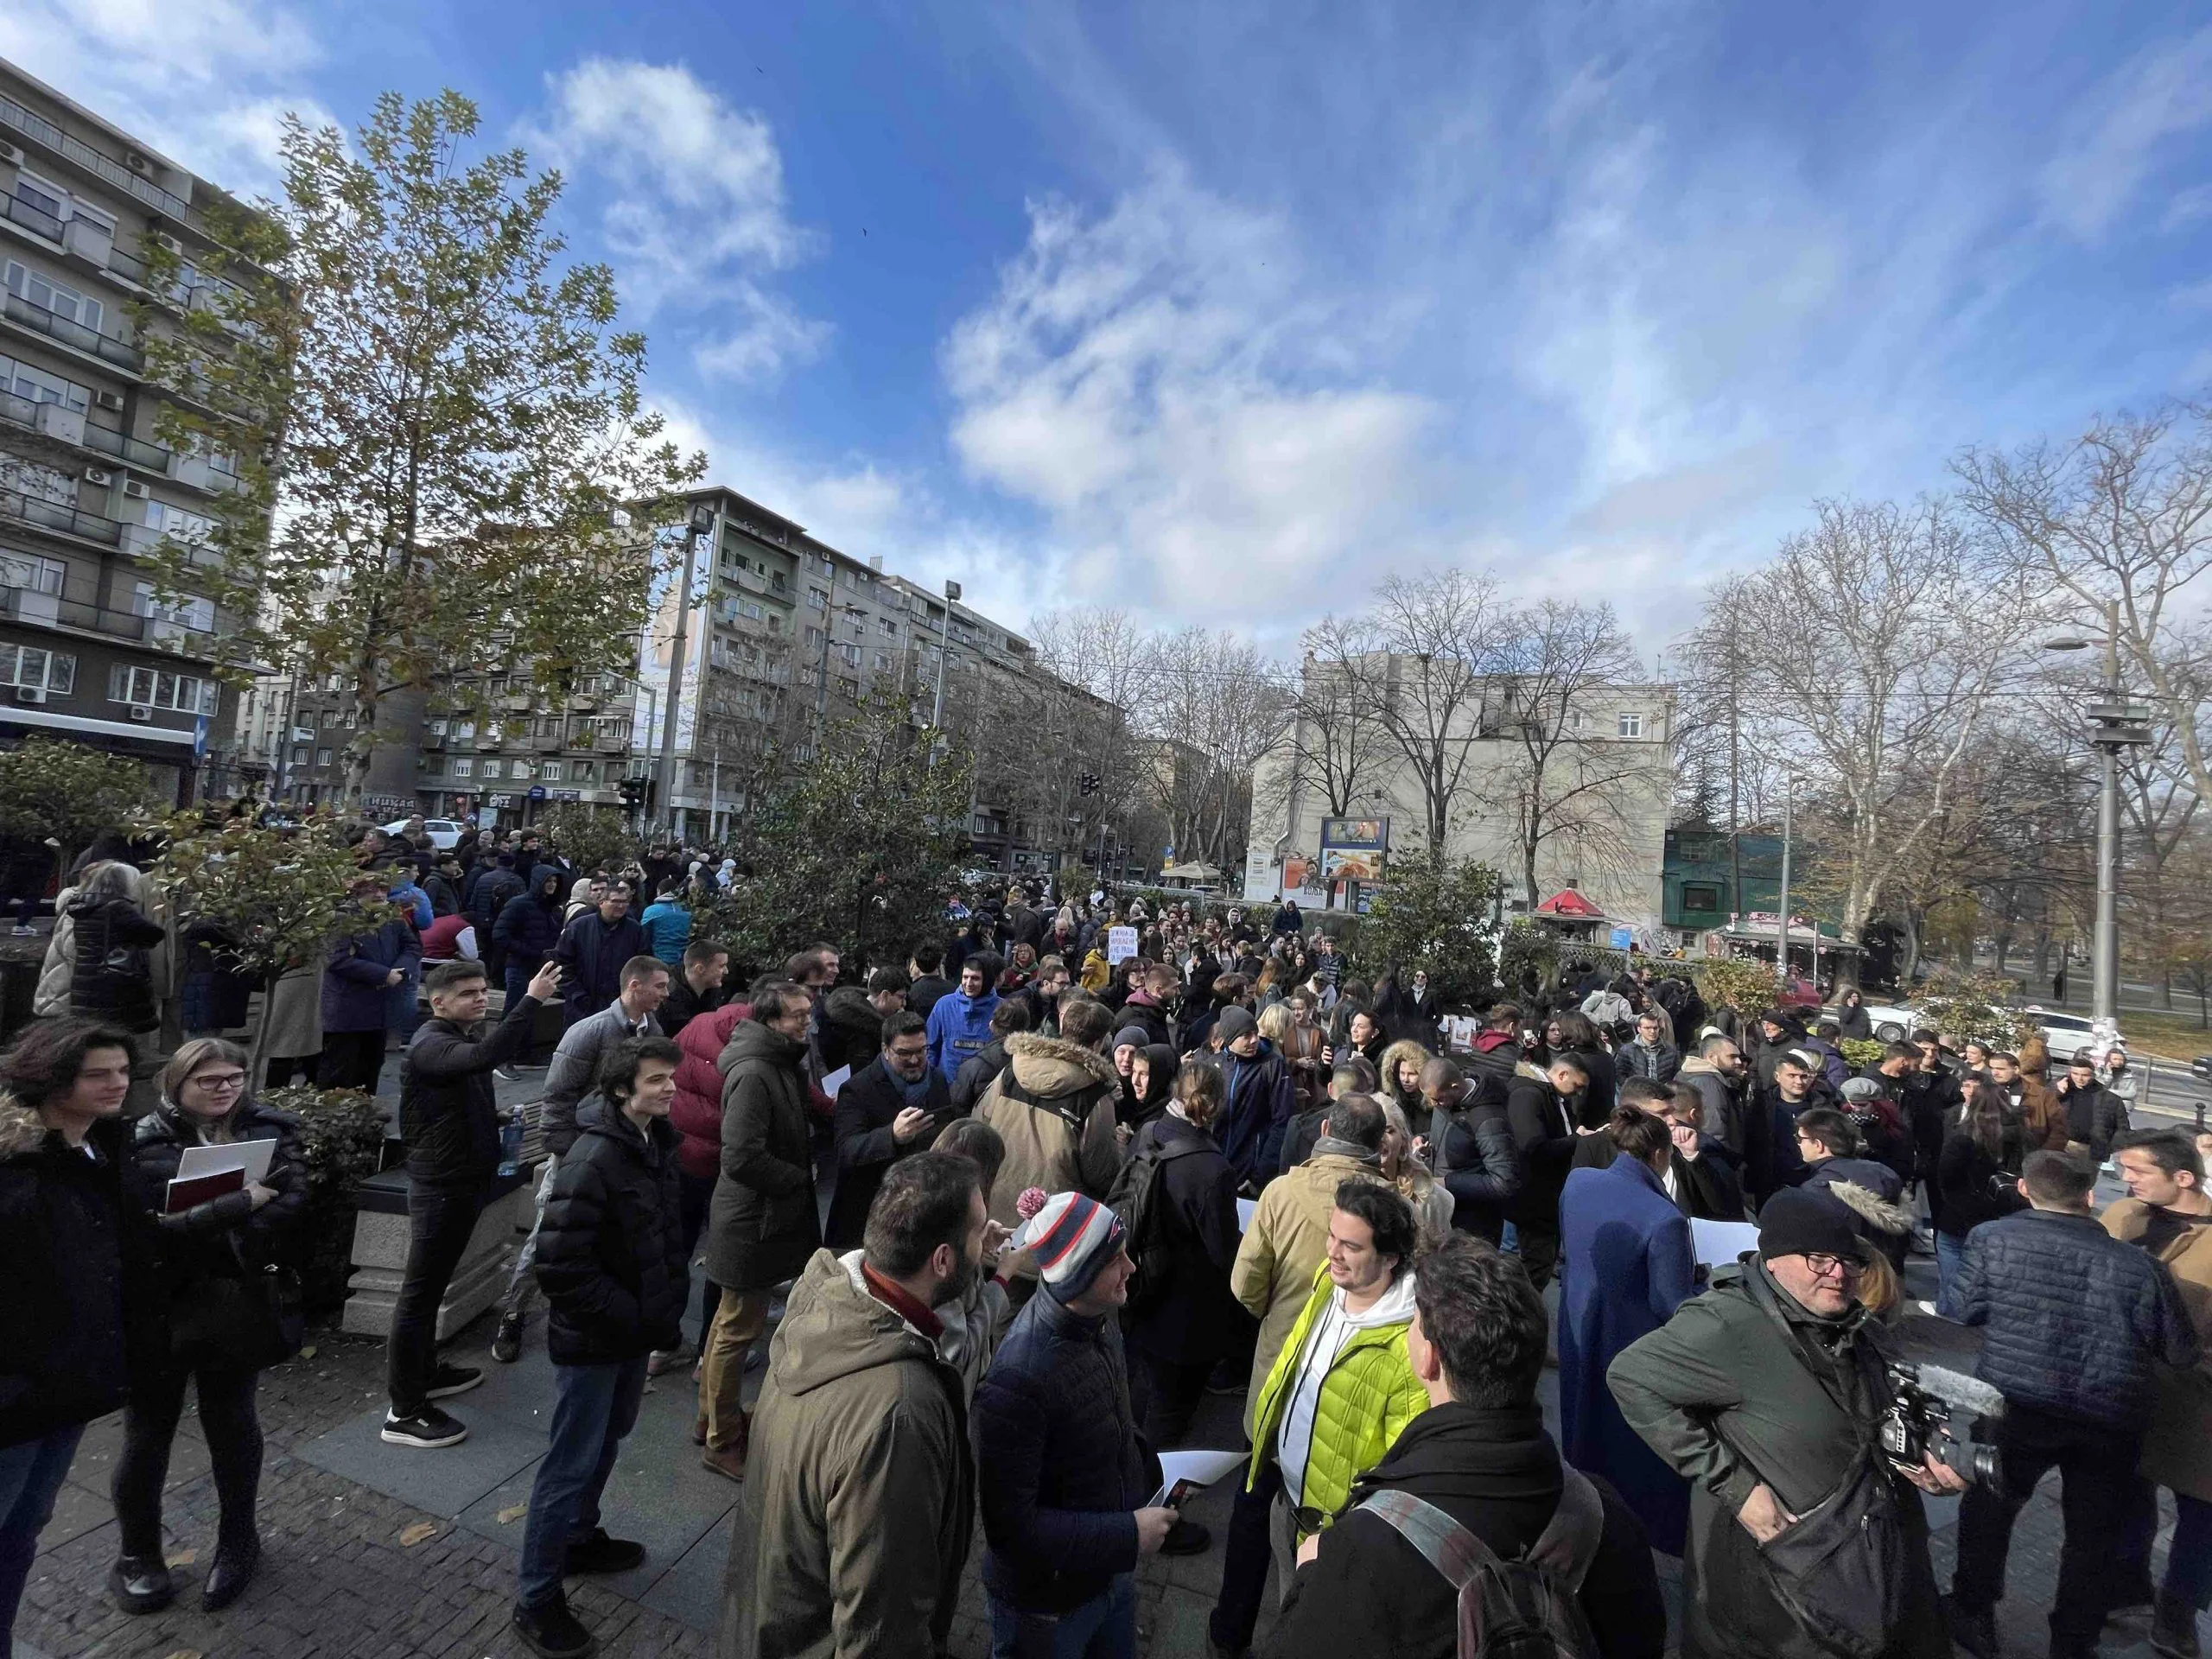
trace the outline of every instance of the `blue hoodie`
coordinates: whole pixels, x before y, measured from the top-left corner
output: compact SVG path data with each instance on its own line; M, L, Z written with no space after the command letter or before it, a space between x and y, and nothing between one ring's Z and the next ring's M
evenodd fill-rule
M957 988L938 999L931 1009L926 1026L930 1058L950 1083L963 1064L991 1042L990 1019L1001 1000L995 988L987 988L983 996L972 999Z
M647 907L640 919L652 954L674 969L680 967L690 933L692 918L690 910L671 899L661 898Z

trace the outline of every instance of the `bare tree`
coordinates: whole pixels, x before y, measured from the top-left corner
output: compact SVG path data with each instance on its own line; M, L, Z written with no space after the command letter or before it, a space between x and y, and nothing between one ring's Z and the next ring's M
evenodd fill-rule
M2123 677L2149 691L2158 721L2174 732L2173 771L2197 797L2212 795L2205 726L2207 688L2212 685L2212 629L2189 592L2212 566L2212 410L2170 405L2150 416L2099 419L2071 443L2031 443L2011 455L1969 450L1955 462L1961 505L1976 524L1994 558L2039 588L2054 590L2075 621L2102 627L2107 606L2114 607Z
M1287 701L1276 666L1255 646L1230 634L1189 628L1160 640L1140 707L1145 735L1154 741L1149 779L1179 860L1199 858L1224 868L1241 859L1253 766L1281 732Z
M1707 616L1728 615L1756 647L1742 667L1744 703L1757 712L1766 745L1835 797L1840 935L1856 944L1875 906L1947 808L1955 776L1995 690L2018 660L2021 632L2033 620L2018 581L1989 575L1970 557L1961 532L1942 505L1822 501L1814 528L1788 538L1769 566L1713 588ZM1709 683L1724 668L1730 643L1710 620L1689 636L1682 658L1693 677ZM1845 955L1844 975L1855 975L1856 956Z
M1417 577L1391 577L1381 586L1370 611L1352 623L1325 624L1308 638L1316 667L1344 689L1354 705L1369 712L1386 739L1389 759L1412 772L1422 797L1421 841L1433 849L1446 846L1481 723L1486 677L1499 667L1518 621L1515 613L1499 599L1492 575L1453 569Z
M1281 776L1291 791L1314 792L1325 804L1328 816L1341 817L1353 813L1355 801L1372 790L1392 758L1392 741L1361 674L1345 668L1374 654L1373 630L1364 619L1332 616L1308 628L1285 735L1289 761Z
M1624 829L1638 817L1634 798L1650 786L1649 755L1618 741L1592 741L1599 734L1588 721L1587 694L1598 687L1641 677L1641 664L1608 604L1546 600L1522 611L1494 686L1498 733L1512 744L1513 760L1489 782L1495 798L1510 813L1526 902L1532 910L1540 899L1536 871L1540 854L1554 841L1570 841L1581 857L1609 868L1626 868L1632 856Z

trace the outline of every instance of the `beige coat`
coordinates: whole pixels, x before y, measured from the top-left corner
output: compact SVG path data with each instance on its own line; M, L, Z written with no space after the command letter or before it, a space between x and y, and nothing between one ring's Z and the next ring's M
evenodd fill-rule
M1262 1322L1248 1393L1244 1427L1250 1435L1254 1413L1278 1353L1312 1294L1315 1274L1326 1256L1329 1220L1337 1188L1348 1179L1382 1179L1377 1168L1344 1154L1319 1153L1268 1183L1258 1202L1230 1270L1230 1288L1240 1302Z
M1027 1187L1053 1192L1075 1190L1100 1201L1108 1196L1121 1166L1121 1151L1115 1130L1120 1081L1109 1059L1096 1052L1062 1039L1024 1033L1007 1038L1007 1066L977 1103L973 1116L1000 1134L1007 1155L994 1185L990 1216L1010 1229L1020 1225L1015 1203ZM1025 1252L1006 1258L1001 1268L1011 1276L1034 1279L1034 1265ZM1031 1101L1014 1100L1005 1092L1008 1075Z
M2212 1501L2212 1224L2195 1226L2170 1245L2161 1257L2171 1271L2204 1354L2197 1367L2185 1372L2160 1367L2156 1407L2142 1453L2141 1473L2157 1484L2202 1500ZM2149 1206L2131 1198L2118 1201L2102 1211L2100 1218L2112 1236L2133 1243L2144 1235Z

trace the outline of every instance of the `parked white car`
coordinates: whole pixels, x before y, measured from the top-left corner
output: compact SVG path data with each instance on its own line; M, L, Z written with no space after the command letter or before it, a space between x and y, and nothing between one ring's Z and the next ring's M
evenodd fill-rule
M460 823L442 819L426 818L422 821L423 833L428 835L435 849L441 851L450 849L457 845L465 827ZM397 835L405 830L413 820L403 819L381 826L388 834Z
M2088 1047L2100 1058L2114 1046L2126 1046L2124 1036L2115 1029L2101 1030L2088 1015L2045 1009L2032 1003L2018 1011L2035 1024L2052 1055L2054 1066L2062 1066L2078 1049ZM1923 1017L1910 1005L1867 1005L1866 1008L1874 1037L1885 1042L1906 1040L1912 1030L1924 1024Z

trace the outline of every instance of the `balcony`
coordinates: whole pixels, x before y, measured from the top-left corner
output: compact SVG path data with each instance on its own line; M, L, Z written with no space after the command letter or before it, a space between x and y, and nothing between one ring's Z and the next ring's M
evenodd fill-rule
M10 293L4 296L4 316L9 321L47 335L78 351L98 357L135 375L143 372L143 353L124 341L111 338Z
M0 391L0 422L22 428L60 442L118 459L141 468L166 475L170 472L174 454L167 448L132 438L115 430L94 425L78 412L54 403L32 400Z
M64 234L64 221L14 195L0 197L0 216L43 238L57 245L62 244Z
M0 96L0 126L10 128L50 152L55 153L154 210L178 222L201 229L200 220L188 202L74 137L12 99Z
M112 546L120 544L123 525L118 521L53 501L0 488L0 519L10 519Z

